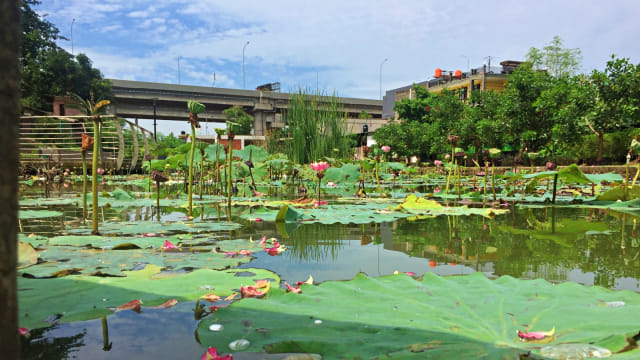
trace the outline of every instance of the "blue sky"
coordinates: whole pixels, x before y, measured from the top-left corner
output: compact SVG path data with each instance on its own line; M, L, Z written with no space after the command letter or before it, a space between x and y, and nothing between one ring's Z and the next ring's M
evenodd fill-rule
M608 2L587 0L575 1L438 1L416 0L394 1L366 0L285 1L135 0L44 0L36 9L59 28L62 34L71 39L71 25L73 21L73 51L86 53L107 78L177 83L212 87L215 72L215 87L243 88L242 65L243 47L248 40L244 56L246 89L254 89L257 85L280 81L283 92L301 87L345 96L378 99L382 79L382 91L429 79L436 68L451 70L479 67L491 56L492 65L504 60L522 60L531 46L542 48L557 35L563 39L565 47L581 49L583 73L604 68L613 53L640 63L640 48L637 44L640 33L640 2L620 0ZM60 41L59 45L71 51L71 41Z

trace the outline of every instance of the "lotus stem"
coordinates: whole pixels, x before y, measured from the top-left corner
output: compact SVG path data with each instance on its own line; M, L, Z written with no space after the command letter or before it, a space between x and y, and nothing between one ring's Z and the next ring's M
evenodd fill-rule
M379 159L376 158L375 171L376 180L377 184L377 188L379 193L379 196L382 197L382 191L380 183L379 174Z
M452 174L455 150L454 146L452 144L452 149L450 161L450 168L447 177L447 181L446 185L445 194L448 194L449 190L450 182Z
M156 181L157 192L156 193L157 197L156 195L157 216L157 220L160 221L160 182L158 181Z
M625 177L624 181L625 185L624 194L624 199L622 200L626 201L628 200L629 182L629 168L631 155L627 155L627 157L625 169Z
M93 119L94 134L94 138L92 160L92 234L95 235L99 234L98 227L99 222L98 215L98 192L97 188L98 176L97 171L98 167L100 143L100 124L98 119Z
M557 183L558 177L558 173L554 174L553 190L552 197L552 204L555 205L556 199Z
M188 217L192 219L192 212L193 200L192 202L193 190L192 186L193 178L193 166L195 150L196 135L195 132L195 126L191 123L191 143L189 163L188 176Z
M636 173L636 174L631 185L632 189L634 187L640 173L640 162L639 162L636 167L637 168Z
M318 207L320 207L321 201L321 176L318 176ZM319 173L318 175L320 175Z
M103 315L101 318L102 329L103 341L103 351L108 351L111 349L111 345L109 342L109 338L108 325L106 315Z
M82 158L83 183L82 188L82 201L83 205L82 212L82 217L84 223L86 221L87 213L87 185L88 180L87 169L86 150L82 150L81 154Z
M232 158L233 136L229 136L228 154L227 183L227 205L229 213L230 215L231 207L232 182ZM230 221L230 219L227 220Z
M204 155L201 154L200 170L199 192L200 200L202 200L203 196L204 176Z
M492 162L491 167L491 174L492 188L493 198L494 202L496 200L495 183L495 169L494 162Z

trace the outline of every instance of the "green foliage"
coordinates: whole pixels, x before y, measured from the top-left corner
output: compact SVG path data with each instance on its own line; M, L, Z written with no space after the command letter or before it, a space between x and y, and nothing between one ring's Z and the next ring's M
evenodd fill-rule
M102 75L98 69L93 68L90 60L85 54L79 54L75 57L56 45L57 40L64 39L57 28L38 14L34 9L40 2L32 0L22 1L21 13L22 39L22 51L20 60L22 65L21 78L22 105L26 109L36 114L50 113L52 109L52 95L62 96L72 93L79 95L82 99L89 99L92 92L96 99L107 99L111 97L111 85Z
M204 105L196 101L192 100L188 100L187 105L187 106L189 112L194 114L198 114L202 113L205 109Z
M205 346L222 348L234 339L245 338L251 342L248 351L289 352L317 352L327 359L349 358L376 359L382 354L390 358L415 359L433 358L448 359L499 359L538 358L544 347L567 343L588 343L608 348L612 352L621 350L627 343L626 338L636 333L635 313L640 309L640 296L632 291L613 292L597 287L589 287L569 282L557 285L543 280L518 280L506 275L492 281L481 273L465 276L440 277L429 272L417 280L404 274L372 278L362 274L347 282L326 282L316 286L302 285L300 295L272 288L266 299L244 299L218 311L215 317L202 322L198 329L199 338ZM554 327L557 334L546 339L546 344L518 339L517 332L550 331ZM619 359L637 359L639 349L615 355ZM225 323L225 332L212 333L207 327L214 323ZM616 301L624 302L625 306L616 308L602 305ZM250 329L269 329L269 335L265 336Z
M550 44L541 49L531 47L525 59L531 63L534 69L539 70L545 70L552 75L556 77L560 77L566 75L574 75L580 68L581 56L581 52L579 48L569 49L563 48L563 41L559 36L555 36Z
M253 117L246 113L244 109L240 106L235 105L222 111L227 122L227 129L232 132L236 135L250 135L253 128L254 121Z
M346 115L335 94L330 97L318 94L312 95L300 88L296 93L291 94L287 111L284 113L285 128L273 132L267 139L269 153L281 153L286 154L288 158L296 163L303 164L318 160L327 157L350 157L352 145L355 146L351 137L347 136Z

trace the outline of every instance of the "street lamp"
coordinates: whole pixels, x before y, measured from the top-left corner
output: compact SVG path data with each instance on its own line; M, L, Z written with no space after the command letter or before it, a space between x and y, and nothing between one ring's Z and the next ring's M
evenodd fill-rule
M385 62L389 61L388 60L386 57L380 64L380 70L379 77L380 87L379 85L380 93L380 100L382 100L382 68Z
M466 75L470 76L470 63L469 58L465 55L461 55L461 57L464 57L467 61L467 72L468 74Z
M73 33L73 26L75 22L75 18L72 19L71 28L71 36L70 34L71 39L72 51L72 57L74 54L74 50Z
M182 57L183 56L178 56L177 60L178 64L178 84L181 84L181 80L180 67L180 60Z
M244 44L243 48L242 57L242 69L243 85L243 89L245 89L245 50L247 46L248 44L249 46L250 41L248 41Z

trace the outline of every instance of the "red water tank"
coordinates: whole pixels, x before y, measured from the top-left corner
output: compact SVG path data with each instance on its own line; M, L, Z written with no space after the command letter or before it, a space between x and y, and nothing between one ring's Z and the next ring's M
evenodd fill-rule
M435 78L438 78L442 76L442 69L440 68L436 68L435 71Z
M457 77L461 77L462 75L462 71L460 70L456 70L454 76Z

